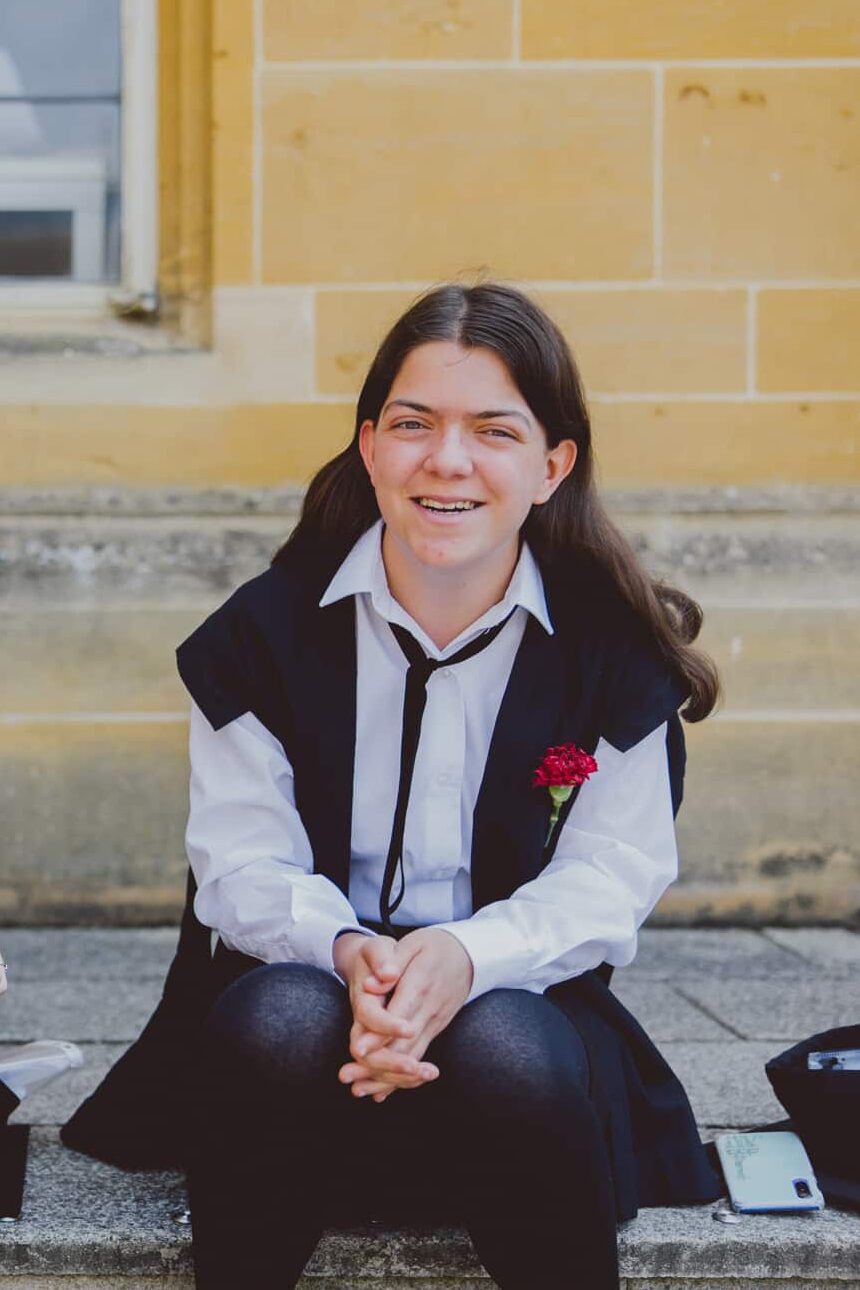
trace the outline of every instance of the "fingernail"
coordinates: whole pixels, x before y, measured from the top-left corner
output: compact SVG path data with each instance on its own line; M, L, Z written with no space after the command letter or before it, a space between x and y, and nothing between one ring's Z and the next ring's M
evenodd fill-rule
M368 1045L366 1041L360 1041L356 1046L356 1050L358 1054L363 1056L367 1053L368 1049Z

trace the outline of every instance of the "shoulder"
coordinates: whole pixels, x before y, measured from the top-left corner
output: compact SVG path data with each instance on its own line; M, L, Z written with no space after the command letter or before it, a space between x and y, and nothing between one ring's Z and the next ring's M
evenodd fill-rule
M689 696L688 685L662 649L650 626L625 599L607 573L594 563L586 561L565 577L552 579L551 606L552 618L573 665L593 690L600 712L601 734L620 751L626 751L674 715Z
M297 628L317 606L320 593L315 569L303 569L295 562L278 562L240 586L176 648L177 666L185 688L216 730L248 711L259 712L272 657L288 654Z

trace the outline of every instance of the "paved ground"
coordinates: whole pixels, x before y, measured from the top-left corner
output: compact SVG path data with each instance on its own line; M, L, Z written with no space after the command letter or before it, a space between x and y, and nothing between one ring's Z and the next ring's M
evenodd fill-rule
M0 930L0 948L10 964L10 991L0 1001L0 1043L52 1037L76 1040L85 1052L85 1067L24 1102L12 1119L34 1124L23 1221L0 1228L0 1284L24 1290L56 1290L76 1273L75 1290L120 1285L189 1284L188 1231L171 1218L183 1203L182 1179L172 1174L129 1174L86 1160L58 1145L57 1127L141 1029L157 999L176 936L175 930L52 930ZM685 1084L704 1138L726 1128L747 1127L785 1117L764 1075L765 1060L814 1031L860 1021L860 935L841 929L691 930L645 930L635 965L616 973L612 987L652 1036ZM628 1290L755 1287L780 1289L860 1286L860 1216L829 1209L817 1216L744 1218L736 1227L714 1223L709 1207L646 1211L621 1230L622 1267ZM309 1268L309 1286L403 1288L487 1286L464 1233L370 1232L328 1234Z

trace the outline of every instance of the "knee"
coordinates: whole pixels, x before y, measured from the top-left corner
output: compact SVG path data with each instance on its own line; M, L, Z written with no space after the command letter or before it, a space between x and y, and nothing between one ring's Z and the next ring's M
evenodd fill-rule
M562 1108L568 1116L575 1105L588 1103L589 1069L585 1046L576 1028L552 1003L534 992L514 989L495 989L479 997L460 1012L446 1032L447 1044L438 1058L441 1072L456 1088L458 1096L498 1110L515 1108L518 1116L531 1107L539 1114Z
M333 976L311 965L291 962L264 965L247 973L231 984L218 998L207 1017L204 1034L204 1048L211 1062L224 1063L231 1078L259 1078L295 1085L314 1081L336 1069L348 1053L349 1006L345 991Z

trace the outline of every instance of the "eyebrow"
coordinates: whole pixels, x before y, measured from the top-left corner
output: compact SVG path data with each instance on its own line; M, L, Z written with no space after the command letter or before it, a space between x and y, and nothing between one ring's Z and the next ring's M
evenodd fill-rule
M503 417L512 417L520 419L531 430L531 420L523 413L515 409L490 409L475 413L467 414L468 419L475 421L490 420ZM421 403L402 399L394 399L388 402L383 409L382 415L395 405L427 414L434 414L435 410L429 406Z

